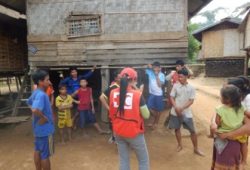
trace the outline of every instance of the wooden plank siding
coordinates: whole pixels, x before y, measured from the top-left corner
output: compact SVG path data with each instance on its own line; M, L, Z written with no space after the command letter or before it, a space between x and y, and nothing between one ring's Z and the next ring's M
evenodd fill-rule
M176 59L186 59L187 55L188 40L187 31L187 0L161 0L157 1L151 0L140 0L136 1L132 0L89 0L85 1L71 0L27 0L27 7L28 33L28 43L39 50L34 54L29 54L29 63L31 67L51 67L75 65L77 66L97 64L104 65L120 65L145 64L157 60L165 64L173 64ZM67 36L67 22L66 18L72 13L81 15L83 10L87 14L96 14L101 15L101 19L102 31L100 35L71 38Z
M227 28L229 29L220 29L216 30L206 31L202 33L202 57L203 59L210 58L220 58L228 56L245 56L244 51L242 51L243 47L242 41L243 37L243 33L242 35L237 29Z
M221 57L223 56L224 46L224 37L223 30L219 30L217 31L210 31L202 33L203 41L202 39L202 44L203 56L204 54L203 58L209 58L214 57L212 58Z

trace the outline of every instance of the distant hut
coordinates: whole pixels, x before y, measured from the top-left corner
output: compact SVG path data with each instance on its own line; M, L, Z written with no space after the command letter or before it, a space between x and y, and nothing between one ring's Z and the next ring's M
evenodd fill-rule
M193 33L194 37L201 42L201 51L199 56L200 60L204 60L206 64L205 70L206 70L206 76L223 77L237 76L240 75L245 74L245 69L246 59L245 54L243 50L243 39L244 35L238 30L241 21L231 18L226 18L216 23L200 29Z
M243 48L246 52L247 60L247 67L249 63L250 53L250 3L248 7L246 7L246 15L241 24L239 28L240 33L243 34ZM248 71L247 69L246 71Z

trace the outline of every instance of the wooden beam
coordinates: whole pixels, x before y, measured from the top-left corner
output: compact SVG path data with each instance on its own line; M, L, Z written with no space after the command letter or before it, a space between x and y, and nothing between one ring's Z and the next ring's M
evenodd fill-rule
M101 61L103 60L93 61L85 61L79 62L79 60L75 61L53 61L55 62L42 61L32 62L32 67L67 67L74 66L83 67L97 65L106 65L115 66L119 65L124 66L131 66L141 64L139 65L144 65L149 63L153 63L154 61L158 61L164 65L171 64L175 64L176 60L181 59L186 59L186 56L182 56L184 57L176 58L177 57L169 58L159 58L141 59L135 59L131 60L123 59L111 60L107 60Z
M103 34L99 36L92 36L73 38L68 39L67 35L46 35L48 34L42 35L35 35L29 34L27 38L29 43L40 42L76 42L80 41L91 42L100 42L104 41L121 42L145 41L149 41L158 40L156 41L163 40L180 40L182 39L187 40L187 35L188 37L187 31L179 31L175 32L171 32L145 33L134 33L114 34Z
M102 89L102 93L103 92L107 89L110 84L110 71L107 67L109 66L102 66L104 67L100 67L101 71L102 87L101 91ZM101 110L101 118L103 122L109 122L108 113L108 112L102 105Z
M27 11L22 11L12 6L7 4L7 3L0 1L0 5L1 5L7 8L15 11L20 13L21 14L25 14L26 12ZM23 0L24 4L26 2Z

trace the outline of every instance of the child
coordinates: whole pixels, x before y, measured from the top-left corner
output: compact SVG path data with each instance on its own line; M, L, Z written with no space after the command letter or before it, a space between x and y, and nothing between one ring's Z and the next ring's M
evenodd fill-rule
M180 132L181 125L191 133L191 138L194 148L194 153L201 156L205 156L204 155L198 148L197 136L195 130L193 122L192 113L190 106L193 104L195 96L195 90L187 81L188 75L188 71L185 69L181 69L183 70L178 71L179 83L174 84L173 88L170 94L170 99L173 106L172 107L170 113L170 118L169 123L168 125L170 129L175 129L175 133L178 144L177 151L178 152L182 150L181 131Z
M183 60L177 60L176 63L176 70L172 71L166 76L166 80L169 81L171 80L171 84L173 85L179 81L178 78L178 71L179 71L185 68L184 64L185 64Z
M54 130L53 115L49 98L46 94L45 91L49 85L50 84L49 77L48 73L42 70L37 70L32 76L33 82L37 85L37 89L33 91L32 95L28 98L27 104L31 107L33 120L32 118L33 131L35 138L35 149L34 158L36 169L43 169L50 170L50 161L49 157L53 154L54 150L53 139Z
M232 78L228 79L228 80L227 84L236 85L234 86L238 87L241 93L241 99L242 99L241 103L244 108L246 111L246 116L250 115L249 114L250 108L250 101L249 86L249 82L248 78L243 76L239 76L239 77ZM242 157L242 165L246 165L247 163L248 148L247 143L246 145L242 145L241 149ZM215 121L216 113L213 117L212 122L210 128L210 137L214 137L214 133L213 132L217 130L217 126Z
M70 96L71 95L80 88L80 81L82 78L86 79L91 77L94 73L96 66L93 66L93 68L85 74L79 75L78 76L78 71L76 67L72 67L69 69L70 75L71 76L64 78L66 79L61 80L60 84L65 84L67 87L67 92ZM73 117L73 129L75 129L77 128L77 124L79 120L79 114L77 110L77 105L74 104L73 107L73 113L72 111ZM62 77L63 79L63 74Z
M58 127L59 127L61 143L63 144L65 143L64 136L64 130L66 126L67 128L69 140L70 142L72 139L71 130L72 126L71 109L73 106L73 98L69 95L67 93L67 89L66 85L59 85L59 95L56 99L56 106L58 109Z
M87 85L88 83L86 79L81 79L80 82L80 88L72 94L73 98L74 96L78 96L79 103L78 105L78 109L80 116L80 128L82 129L84 128L86 123L90 123L93 124L100 134L105 134L106 132L100 128L99 124L96 121L95 115L95 111L93 99L92 94L92 90L89 86L88 88ZM85 137L87 135L85 131L84 134Z
M241 97L242 97L240 89L233 85L225 85L221 90L221 101L223 105L216 108L216 116L215 121L218 128L214 125L212 129L211 128L212 133L218 132L219 133L231 132L239 128L243 125L244 117L246 113L244 108L241 103ZM240 167L241 148L246 148L247 136L244 136L238 136L233 140L229 140L223 141L217 137L215 140L215 148L213 168L215 169L222 166L226 169L229 169L233 167ZM224 143L222 148L216 145L216 143L221 144L219 143ZM244 149L243 152L244 154Z
M164 109L163 97L163 93L162 86L164 85L165 81L165 77L163 73L161 71L161 67L159 62L154 62L153 65L148 65L148 69L146 69L146 74L148 75L149 79L149 93L150 93L148 98L147 105L154 117L154 121L152 122L154 123L147 125L152 127L152 129L156 128L159 122L160 117L161 113Z
M114 72L115 78L114 80L108 88L103 92L99 98L99 100L100 100L102 104L109 113L109 100L111 91L115 89L120 87L120 72L118 70ZM112 129L112 123L110 119L108 120L109 122L109 127L111 131L111 136L109 140L109 143L115 143L115 139ZM108 114L107 117L108 119Z

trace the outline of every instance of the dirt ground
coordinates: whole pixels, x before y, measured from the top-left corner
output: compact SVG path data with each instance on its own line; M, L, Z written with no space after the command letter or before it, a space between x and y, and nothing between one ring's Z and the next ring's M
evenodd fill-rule
M214 107L220 104L218 98L214 95L209 95L203 88L202 80L196 80L191 80L191 83L198 86L196 100L192 107L195 118L197 130L199 137L199 143L201 150L205 152L206 156L204 157L200 157L193 154L193 150L191 142L187 132L183 130L183 139L184 149L178 153L175 151L176 147L176 141L172 131L166 129L162 126L167 115L167 111L162 115L160 125L156 131L147 130L145 134L150 156L150 165L152 170L206 170L210 169L212 154L212 140L207 138L208 128L211 115L214 113ZM56 134L56 153L51 159L52 169L59 170L118 170L118 156L116 146L107 143L109 136L99 135L97 133L92 127L89 127L90 139L83 138L79 131L74 132L74 140L64 145L60 145L58 142L58 134ZM0 170L30 170L34 169L33 158L33 138L31 128L31 121L14 126L6 126L0 128ZM131 170L137 170L137 161L133 152L131 152ZM219 88L220 81L213 86L210 85L212 89ZM106 127L105 123L100 125ZM250 169L249 165L246 169ZM214 82L212 79L210 83Z

